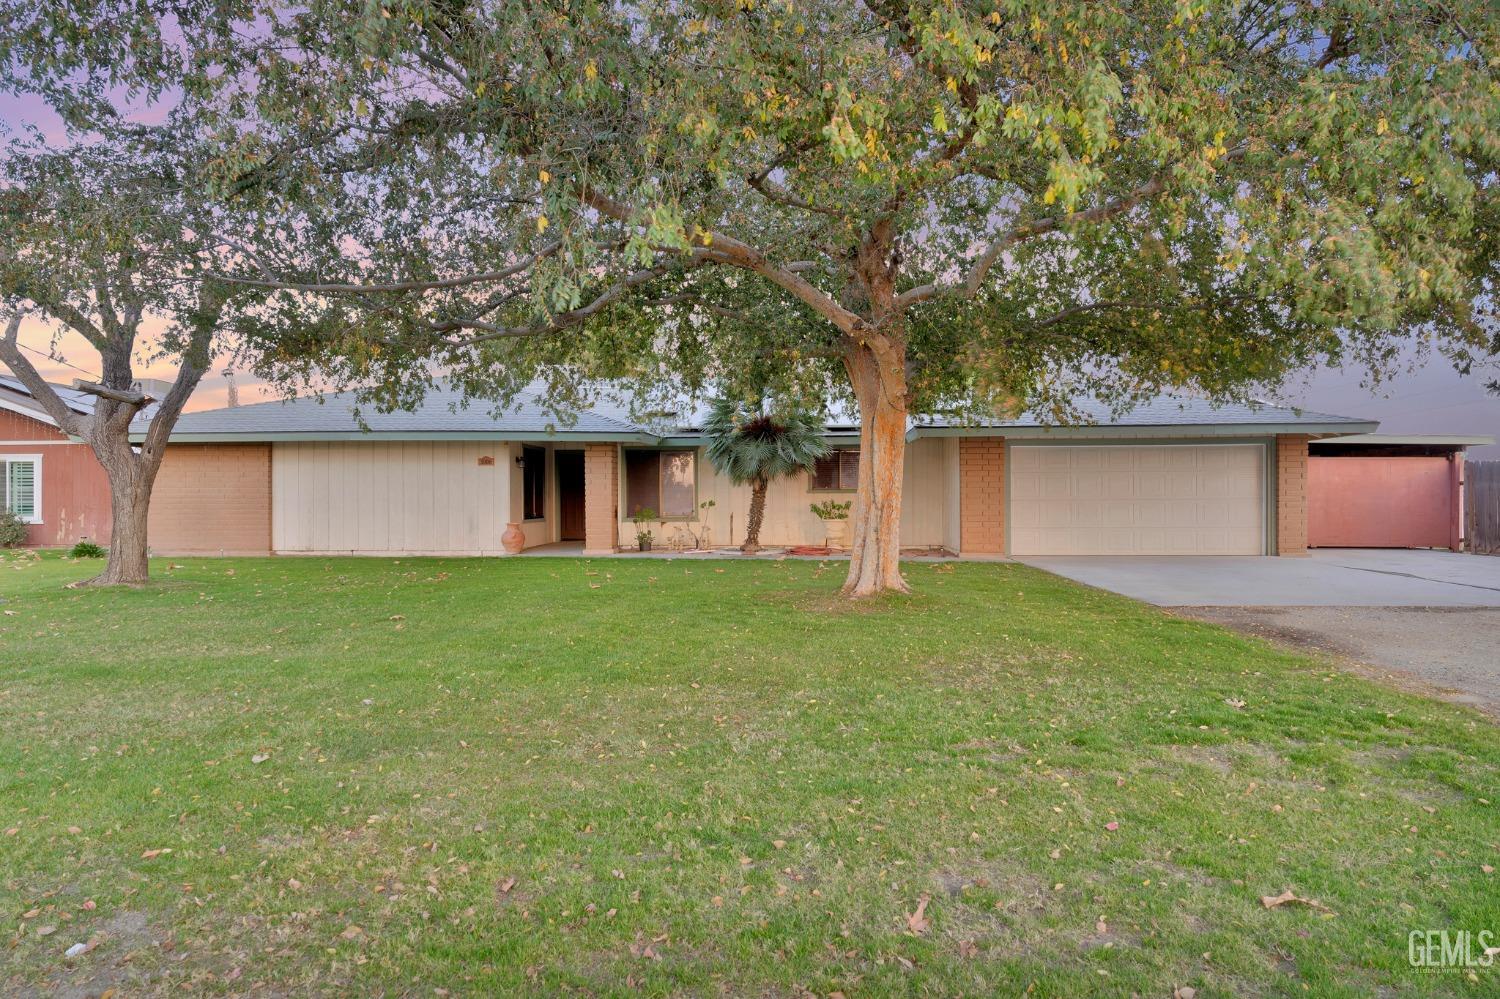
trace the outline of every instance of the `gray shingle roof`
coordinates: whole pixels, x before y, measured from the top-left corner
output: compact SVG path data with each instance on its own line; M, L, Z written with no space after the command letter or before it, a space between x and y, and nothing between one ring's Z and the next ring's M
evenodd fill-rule
M639 435L642 429L622 420L592 411L579 412L571 424L546 408L542 399L526 393L505 408L487 400L470 399L442 384L431 389L417 409L381 413L372 404L357 405L353 393L334 393L319 397L302 397L182 414L173 433L174 439L206 435L237 435L250 440L265 436L350 434L401 435L562 435Z
M494 439L578 438L651 442L664 438L692 438L701 424L701 407L691 408L679 416L632 417L629 400L610 395L569 421L550 410L540 392L530 389L505 408L487 400L464 400L461 394L440 383L415 410L380 413L371 405L358 406L351 392L183 414L173 433L174 440L347 439L369 435L408 438L443 438L484 437ZM1114 418L1106 405L1088 399L1074 403L1084 417L1072 430L1118 428L1185 427L1307 427L1311 433L1352 433L1374 429L1371 421L1267 405L1216 405L1200 399L1160 396ZM1069 428L1053 427L1029 413L1018 418L974 421L922 415L913 419L913 434L962 434L965 430L1005 429L1067 435ZM828 418L830 431L850 429L851 416L836 406Z
M1267 404L1213 403L1207 400L1183 396L1162 395L1146 401L1118 416L1112 414L1108 406L1096 399L1078 399L1072 404L1085 419L1064 424L1071 427L1092 425L1132 427L1169 426L1283 425L1300 424L1365 424L1373 422L1362 418L1340 416ZM1014 418L950 421L940 417L918 417L918 425L935 427L1038 428L1056 425L1028 413Z

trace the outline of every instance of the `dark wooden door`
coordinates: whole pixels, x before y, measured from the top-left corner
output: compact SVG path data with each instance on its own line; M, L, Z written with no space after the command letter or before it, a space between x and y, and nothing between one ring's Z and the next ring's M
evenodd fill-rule
M583 540L585 536L584 452L560 450L555 453L555 467L558 492L560 540Z

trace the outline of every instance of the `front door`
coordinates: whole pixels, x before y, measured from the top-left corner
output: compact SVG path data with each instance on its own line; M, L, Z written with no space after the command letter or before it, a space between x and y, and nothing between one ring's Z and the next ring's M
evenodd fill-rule
M558 450L555 454L555 466L559 508L560 540L585 540L584 452L580 451Z

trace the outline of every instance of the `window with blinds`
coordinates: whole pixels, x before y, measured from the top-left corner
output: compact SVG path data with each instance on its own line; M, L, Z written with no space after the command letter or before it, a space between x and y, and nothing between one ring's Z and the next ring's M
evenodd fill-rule
M34 523L38 522L37 485L39 460L31 457L20 458L0 456L0 508L13 512L23 520Z
M859 450L851 448L836 450L816 461L811 476L811 488L815 490L832 491L852 491L858 488Z
M661 520L691 518L696 514L696 478L695 451L682 451L625 450L624 454L626 479L625 514L630 518L643 509L652 509Z

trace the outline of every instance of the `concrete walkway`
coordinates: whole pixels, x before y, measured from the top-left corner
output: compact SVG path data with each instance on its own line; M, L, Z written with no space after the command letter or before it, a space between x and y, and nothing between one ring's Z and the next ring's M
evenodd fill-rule
M1422 550L1321 549L1304 558L1248 557L1041 557L1018 560L1083 583L1161 606L1339 607L1500 607L1500 557Z

